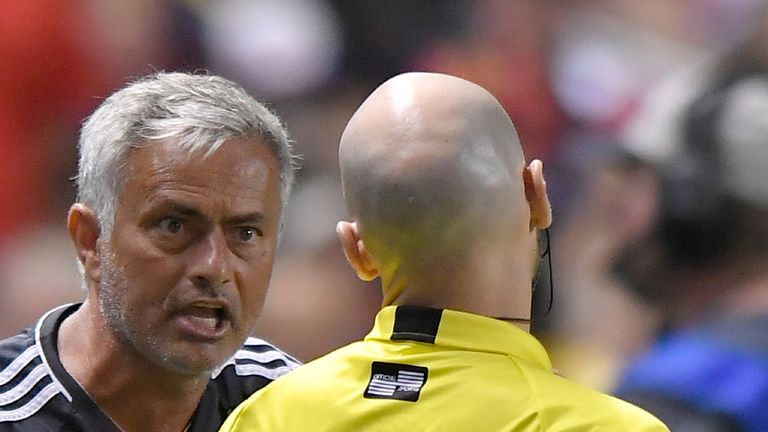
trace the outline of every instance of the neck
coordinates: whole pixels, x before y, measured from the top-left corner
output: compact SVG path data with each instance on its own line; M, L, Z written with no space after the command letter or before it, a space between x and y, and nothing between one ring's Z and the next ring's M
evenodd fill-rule
M531 320L529 319L518 318L498 317L492 317L494 318L511 324L529 333L531 329Z
M531 297L531 279L523 277L516 281L512 278L491 279L484 277L479 277L475 274L464 276L447 273L443 273L439 281L433 281L422 278L410 278L401 277L382 281L385 287L385 300L387 292L397 291L400 295L385 304L408 305L457 310L495 318L509 322L526 331L530 331Z
M62 364L70 374L99 406L106 415L124 431L184 431L199 403L208 382L208 377L195 377L183 376L153 364L125 344L105 324L96 302L87 300L80 309L66 319L59 330L58 348Z

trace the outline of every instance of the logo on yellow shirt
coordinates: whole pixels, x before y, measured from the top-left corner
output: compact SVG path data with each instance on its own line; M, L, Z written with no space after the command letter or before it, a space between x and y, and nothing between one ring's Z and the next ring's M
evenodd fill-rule
M404 364L381 362L373 362L371 366L371 377L366 388L363 397L370 399L393 399L415 402L419 400L420 392L427 380L428 373L428 369L425 367Z

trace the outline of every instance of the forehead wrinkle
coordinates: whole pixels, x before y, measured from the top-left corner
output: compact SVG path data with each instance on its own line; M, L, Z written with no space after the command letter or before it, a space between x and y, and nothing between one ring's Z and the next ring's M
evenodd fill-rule
M214 173L213 181L202 181L198 178L181 178L181 173L171 171L149 175L142 181L142 185L148 199L153 201L156 197L161 200L174 192L209 196L211 191L215 191L215 195L221 197L251 199L259 197L261 193L266 187L265 181L256 178L248 187L237 187L241 185L233 184L234 180L230 175Z
M266 162L256 159L238 160L224 171L209 158L201 160L176 159L171 155L157 155L149 160L148 169L149 173L144 176L142 183L148 186L153 184L161 184L200 187L211 186L207 183L200 180L211 178L218 184L225 184L232 181L236 178L248 178L251 182L247 187L225 187L222 193L230 193L236 191L242 191L246 192L256 185L264 185L268 180L270 168ZM170 160L163 160L163 157L169 157Z
M190 179L183 171L175 170L171 167L164 167L146 177L141 185L145 195L140 205L141 211L147 211L153 208L159 208L167 205L191 217L201 217L205 219L218 218L215 214L220 209L228 208L227 213L220 215L225 223L259 222L267 219L261 195L266 187L266 183L261 187L236 187L237 185L225 184L234 177L213 171L216 176L215 187L208 182L203 182L194 177ZM210 194L211 190L216 190L216 194Z

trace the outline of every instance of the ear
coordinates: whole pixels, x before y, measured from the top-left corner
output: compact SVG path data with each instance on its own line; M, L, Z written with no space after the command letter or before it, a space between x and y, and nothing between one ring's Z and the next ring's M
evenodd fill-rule
M76 203L69 210L67 223L69 232L73 242L78 258L84 269L86 279L98 282L100 279L100 259L98 249L98 240L100 236L100 229L98 220L93 210L81 203Z
M539 160L533 160L524 170L523 176L525 188L525 195L529 204L531 217L530 224L530 229L545 229L549 227L552 221L551 207L547 193L546 184L543 174L543 163Z
M375 265L372 261L366 249L363 241L360 237L356 223L341 221L337 223L336 230L340 240L346 258L351 267L354 269L360 279L366 281L370 281L378 277L379 273Z

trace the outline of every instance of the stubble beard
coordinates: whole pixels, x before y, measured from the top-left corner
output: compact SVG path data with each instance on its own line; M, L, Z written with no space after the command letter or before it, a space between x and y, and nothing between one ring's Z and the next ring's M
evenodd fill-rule
M117 257L108 242L103 247L101 258L101 276L99 298L99 307L108 329L116 338L120 349L132 350L138 357L143 357L150 362L178 372L187 371L186 362L180 358L176 358L173 354L162 342L162 336L156 334L147 324L133 308L128 301L131 289L124 266L119 263Z

